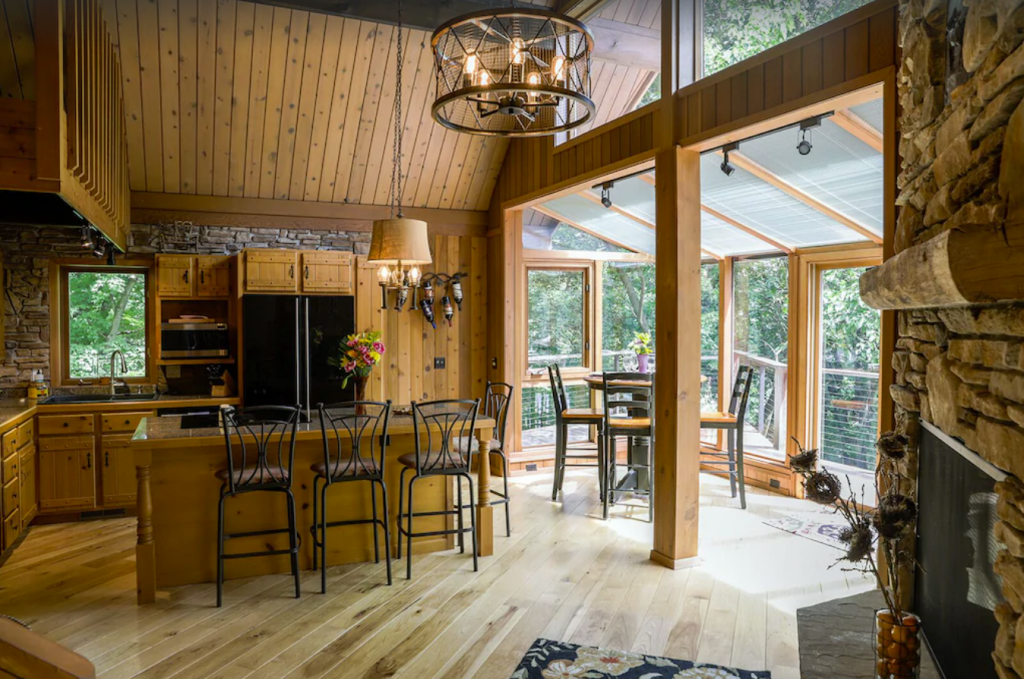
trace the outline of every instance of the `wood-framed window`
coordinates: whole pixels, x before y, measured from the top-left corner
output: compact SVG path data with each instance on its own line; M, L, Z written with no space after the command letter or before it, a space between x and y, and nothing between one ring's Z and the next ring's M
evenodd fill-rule
M547 366L553 363L559 365L563 376L582 375L592 371L594 364L594 266L592 262L565 262L526 263L526 326L523 330L524 365L528 376L545 375Z
M155 368L151 349L155 326L153 318L151 262L126 260L114 266L99 265L81 260L61 260L51 264L51 380L55 386L74 386L90 384L109 384L111 357L114 351L120 350L124 355L128 370L123 375L118 361L117 378L136 384L155 382Z

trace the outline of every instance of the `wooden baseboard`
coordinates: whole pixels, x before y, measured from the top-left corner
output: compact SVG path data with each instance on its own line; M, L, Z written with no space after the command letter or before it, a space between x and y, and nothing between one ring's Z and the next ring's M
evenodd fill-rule
M672 558L652 549L650 555L651 560L659 565L672 570L682 570L698 566L703 563L703 559L698 556L679 559L672 559Z

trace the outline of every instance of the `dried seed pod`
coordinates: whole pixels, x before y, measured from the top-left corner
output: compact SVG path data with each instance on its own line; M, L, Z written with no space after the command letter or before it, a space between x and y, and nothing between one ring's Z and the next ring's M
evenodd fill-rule
M902 460L906 455L909 444L909 440L905 435L890 431L881 435L876 443L876 448L880 456L893 460Z
M808 499L819 504L828 505L834 503L841 498L842 485L840 479L830 472L823 470L807 474L804 486L805 494Z

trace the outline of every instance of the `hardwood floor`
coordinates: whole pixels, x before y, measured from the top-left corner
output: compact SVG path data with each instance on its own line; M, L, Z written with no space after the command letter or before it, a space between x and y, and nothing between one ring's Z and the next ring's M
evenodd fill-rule
M479 573L473 573L470 556L451 551L417 557L412 582L396 564L394 587L385 586L383 565L363 564L329 569L329 594L320 595L318 573L303 572L303 598L291 598L289 575L228 581L223 609L214 608L214 585L187 586L164 593L154 606L135 606L133 518L35 527L0 572L0 610L89 658L105 679L242 678L380 677L506 679L535 638L544 637L774 672L774 679L798 678L795 608L871 588L866 578L829 567L840 552L767 526L762 521L781 512L815 511L812 504L748 490L749 511L740 511L723 480L702 475L701 566L673 573L648 561L651 525L625 517L632 510L621 508L610 522L600 520L595 476L588 470L567 474L565 503L551 503L549 473L513 478L513 537L504 538L504 516L496 510L495 555L481 560Z

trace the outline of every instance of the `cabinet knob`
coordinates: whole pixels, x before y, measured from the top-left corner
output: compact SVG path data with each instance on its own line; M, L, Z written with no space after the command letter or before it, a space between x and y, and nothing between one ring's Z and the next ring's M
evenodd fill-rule
M65 421L62 426L66 428L69 426L69 423Z
M130 420L128 419L125 420L125 425L130 425Z

